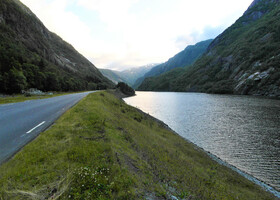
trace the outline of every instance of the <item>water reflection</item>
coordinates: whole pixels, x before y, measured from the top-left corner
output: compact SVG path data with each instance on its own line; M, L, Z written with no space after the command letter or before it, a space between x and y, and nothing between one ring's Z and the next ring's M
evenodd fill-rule
M280 190L280 101L271 99L243 96L217 95L190 93L179 93L137 92L137 96L125 99L128 104L135 106L163 121L179 134L194 143L240 169L246 172Z

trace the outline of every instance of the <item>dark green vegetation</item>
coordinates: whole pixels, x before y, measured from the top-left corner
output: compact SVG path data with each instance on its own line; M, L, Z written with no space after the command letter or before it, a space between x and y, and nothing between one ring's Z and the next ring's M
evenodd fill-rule
M143 76L150 70L155 66L158 64L150 64L145 66L139 67L137 67L121 71L118 71L106 69L100 69L101 73L106 77L112 81L116 84L119 82L124 82L131 86L133 86L135 83L137 79Z
M119 82L116 87L118 89L124 94L130 96L136 95L135 94L135 93L134 89L129 86L125 83L123 82Z
M161 64L154 67L143 76L138 79L135 83L133 87L136 88L141 85L145 78L147 78L161 75L162 74L170 71L173 69L183 67L188 67L192 65L197 59L203 55L207 49L209 45L213 40L211 39L209 40L203 41L196 44L187 46L185 49L174 56L164 63Z
M27 88L37 88L43 91L74 91L85 90L104 89L108 87L113 87L113 83L107 79L85 58L81 55L70 45L54 34L48 31L45 27L33 13L18 0L1 0L0 3L0 87L0 93L18 93Z
M172 73L173 78L167 74L153 80L148 79L138 88L141 90L158 90L181 91L188 91L216 93L229 93L274 96L280 96L280 11L279 0L256 0L244 14L241 18L239 18L236 22L213 41L210 45L206 53L192 66L177 74ZM167 80L164 88L160 84L160 79Z
M170 199L172 194L179 199L206 200L216 199L263 200L276 199L271 195L241 176L227 168L218 164L210 159L208 155L195 146L189 143L176 134L167 129L165 125L136 109L127 105L121 100L106 92L100 92L91 94L67 112L50 128L25 147L9 161L0 167L0 200L35 199L155 199Z
M177 78L180 74L184 73L185 69L183 68L176 68L174 69L158 76L145 78L145 79L142 83L138 88L138 90L153 91L172 91L173 89L173 85L170 84L174 83L172 81Z

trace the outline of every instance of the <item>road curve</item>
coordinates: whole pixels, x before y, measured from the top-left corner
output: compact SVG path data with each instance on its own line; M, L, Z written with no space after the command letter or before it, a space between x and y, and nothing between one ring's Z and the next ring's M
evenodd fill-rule
M25 102L10 104L6 104L0 105L0 165L8 159L18 151L25 145L36 137L44 130L50 126L57 118L87 95L93 92L86 92L82 93L78 93L50 98L46 99L25 101Z

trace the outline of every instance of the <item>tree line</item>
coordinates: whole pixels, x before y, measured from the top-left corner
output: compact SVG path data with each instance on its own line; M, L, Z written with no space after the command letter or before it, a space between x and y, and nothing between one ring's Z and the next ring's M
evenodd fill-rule
M4 93L8 94L19 93L23 90L31 88L36 88L43 91L77 91L88 90L105 89L107 85L98 80L92 80L91 77L79 77L81 76L71 74L66 71L59 69L58 68L36 54L31 56L20 45L16 45L12 43L8 44L2 40L0 46L0 93Z

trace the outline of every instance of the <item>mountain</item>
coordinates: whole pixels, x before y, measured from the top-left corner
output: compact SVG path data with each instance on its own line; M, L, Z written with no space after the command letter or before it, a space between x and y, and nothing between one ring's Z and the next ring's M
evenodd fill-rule
M191 65L204 53L209 45L212 41L211 39L209 40L203 41L196 44L187 46L184 50L180 52L166 62L161 64L154 67L142 77L137 80L134 85L135 89L136 88L142 83L144 79L150 77L157 76L164 73L169 71L175 68L182 67L190 66Z
M145 77L150 77L159 75L169 71L175 68L189 66L191 65L205 52L209 45L209 44L214 40L210 39L209 40L203 41L196 44L187 46L184 50L180 52L166 62L159 65L153 68L147 73L146 72Z
M140 83L137 89L137 90L142 91L172 91L172 89L170 86L170 82L180 76L180 74L184 73L185 69L180 67L170 70L170 71L157 76L152 77L148 77L144 79L142 83Z
M120 71L105 69L100 69L101 73L106 77L115 83L122 82L124 82L131 86L133 86L136 80L144 75L155 66L159 65L157 64L149 64L144 66L131 68L126 70Z
M144 66L133 68L126 70L125 70L121 72L122 76L127 78L128 79L128 83L131 85L133 85L138 78L143 76L154 67L158 65L159 64L148 64Z
M126 79L123 76L122 78L121 72L115 70L105 69L99 69L102 74L114 83L117 84L119 82L123 82L128 83Z
M280 14L280 6L279 0L255 0L244 14L232 26L227 29L212 42L209 46L206 53L190 67L173 77L169 77L169 74L165 74L166 77L161 77L169 80L165 87L157 86L153 87L153 90L186 91L195 92L223 93L273 96L280 97ZM140 86L140 90L146 90L150 80L148 80Z
M0 93L19 93L21 90L29 88L37 88L42 90L67 91L72 91L92 89L103 89L109 87L113 87L113 83L103 76L93 64L80 54L69 44L55 34L50 32L36 16L24 5L18 0L1 0L0 3L0 87Z

